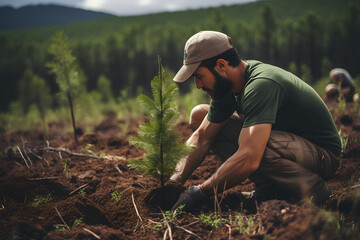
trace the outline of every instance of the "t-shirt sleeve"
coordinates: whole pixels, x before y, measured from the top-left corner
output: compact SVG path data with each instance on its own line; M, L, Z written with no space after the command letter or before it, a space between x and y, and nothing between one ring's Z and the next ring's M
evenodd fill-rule
M286 99L286 93L282 86L276 82L270 79L257 79L252 82L246 87L242 101L242 107L245 119L243 127L248 127L252 125L264 123L269 123L273 124L275 123L278 110Z
M208 113L207 118L210 122L216 123L220 123L225 121L226 120L234 113L235 109L235 103L234 96L231 94L226 95L223 99L219 101L215 101L211 100L210 105L210 109Z

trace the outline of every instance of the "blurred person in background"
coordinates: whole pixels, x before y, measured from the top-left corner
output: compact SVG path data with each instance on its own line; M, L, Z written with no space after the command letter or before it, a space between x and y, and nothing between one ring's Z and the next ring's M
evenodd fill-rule
M329 74L329 75L331 82L326 86L325 90L326 94L326 98L329 100L336 99L336 100L340 97L345 99L346 102L350 102L354 101L355 102L359 101L359 94L356 93L356 89L355 84L351 76L345 69L339 68L334 68L336 69L331 70Z

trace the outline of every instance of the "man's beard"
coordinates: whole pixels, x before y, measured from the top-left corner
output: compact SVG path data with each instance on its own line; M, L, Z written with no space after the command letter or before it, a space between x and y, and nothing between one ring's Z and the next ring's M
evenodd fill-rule
M209 71L211 71L215 78L214 90L212 91L208 89L204 89L203 87L203 90L211 92L213 97L216 101L220 100L226 96L230 91L233 87L233 84L229 79L222 76L217 72L213 69Z

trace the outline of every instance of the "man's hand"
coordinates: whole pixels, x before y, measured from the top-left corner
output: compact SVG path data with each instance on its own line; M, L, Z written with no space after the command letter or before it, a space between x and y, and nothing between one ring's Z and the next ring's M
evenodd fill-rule
M184 209L185 211L189 211L198 206L207 200L208 200L208 198L201 190L199 185L196 186L192 186L187 189L180 194L179 198L172 208L174 210L176 210L179 206L184 205L185 205Z

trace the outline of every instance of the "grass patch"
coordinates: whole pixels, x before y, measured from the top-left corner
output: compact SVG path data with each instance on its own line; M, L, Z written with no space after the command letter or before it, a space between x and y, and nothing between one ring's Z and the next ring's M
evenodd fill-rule
M215 213L211 213L205 214L206 213L201 213L198 217L204 224L209 225L213 228L217 228L221 226L222 225L224 221L223 220L219 215Z
M67 231L67 227L63 224L54 224L55 231ZM71 230L75 229L77 226L78 225L83 222L83 218L78 218L80 219L75 219L75 220L72 225L70 229Z
M62 160L64 169L64 171L66 178L70 178L71 176L69 164L70 164L71 160L70 158L67 158Z
M235 218L234 224L237 229L238 229L240 234L251 234L253 229L255 226L255 222L253 217L247 217L239 213L238 213Z
M111 194L111 199L117 201L115 202L119 202L121 199L123 195L123 192L115 191L114 190Z
M345 150L348 143L349 138L348 135L344 134L341 133L341 129L338 133L340 137L341 143L341 152L343 153Z
M31 205L31 206L35 207L40 205L46 203L50 202L52 200L51 193L49 193L46 197L38 196L40 195L34 196L36 197L32 200ZM25 199L24 201L26 201Z

